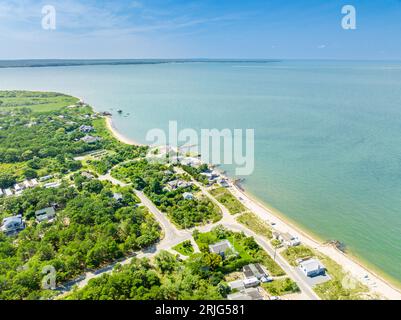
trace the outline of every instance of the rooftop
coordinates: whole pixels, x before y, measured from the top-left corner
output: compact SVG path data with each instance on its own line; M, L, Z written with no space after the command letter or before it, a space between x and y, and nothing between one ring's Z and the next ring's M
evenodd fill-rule
M306 260L300 263L301 268L305 270L307 272L312 272L316 270L323 269L325 269L325 267L319 260L315 259L308 259L310 260Z
M267 275L263 269L260 264L256 263L258 264L250 264L243 267L243 272L246 278L250 278L255 277L260 278Z
M243 290L242 291L237 293L231 294L227 296L228 300L263 300L263 297L259 291L255 288L252 288Z
M55 216L55 210L53 207L49 207L36 211L35 213L36 219L40 222L47 220L53 219Z
M209 248L212 253L216 253L219 254L224 253L228 250L234 250L232 245L228 240L224 240L222 241L221 241L212 245L209 245Z

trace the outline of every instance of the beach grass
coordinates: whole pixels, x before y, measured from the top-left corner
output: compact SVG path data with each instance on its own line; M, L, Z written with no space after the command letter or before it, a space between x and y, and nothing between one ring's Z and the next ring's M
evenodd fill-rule
M249 229L262 236L269 240L272 239L272 231L268 224L261 219L253 213L249 212L248 212L241 215L237 218L237 221L245 226Z
M314 287L314 291L319 295L319 297L325 300L353 300L374 299L379 298L369 293L369 288L365 286L359 281L350 277L347 273L345 273L342 267L334 261L328 257L324 255L315 252L320 261L323 263L326 268L328 273L332 279L329 281L318 285Z
M318 294L321 299L328 300L353 300L370 299L375 298L369 293L369 289L360 282L346 274L340 265L327 256L317 252L317 251L305 246L289 247L280 254L294 267L299 264L295 261L298 259L305 259L315 257L319 259L326 268L327 274L330 276L331 280L321 284L316 285L313 289Z
M267 283L263 283L262 286L270 295L275 296L282 296L288 294L296 293L300 292L300 290L298 286L294 281L289 278L284 278L280 279L275 279L274 281Z
M227 188L220 187L212 190L210 192L218 201L228 209L230 213L234 215L246 211L246 209L229 190L225 189Z
M300 259L305 259L313 257L315 255L313 251L309 248L305 246L301 245L302 246L290 247L281 252L281 254L288 262L291 266L296 266L298 265L297 260Z

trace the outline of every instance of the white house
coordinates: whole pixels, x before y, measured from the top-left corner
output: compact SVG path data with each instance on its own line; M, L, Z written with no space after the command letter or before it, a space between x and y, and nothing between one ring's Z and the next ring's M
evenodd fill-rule
M193 194L188 192L186 192L183 194L183 198L186 200L193 200L194 198Z
M288 247L292 247L300 245L301 243L298 237L292 235L288 233L281 233L275 232L273 236L274 236L274 238L278 240L284 245Z
M30 188L31 187L31 183L27 180L26 180L24 181L23 182L23 183L25 187L26 188Z
M54 177L52 175L49 175L41 177L40 176L39 181L43 182L51 179Z
M243 280L243 281L245 288L249 288L258 286L260 283L260 282L257 277L249 277L251 278L247 278Z
M308 277L314 277L325 274L326 270L325 266L318 260L316 259L311 259L303 261L298 265L303 273Z
M46 188L56 188L60 186L62 184L59 182L50 182L52 183L48 183L43 186Z
M4 193L2 189L0 189L0 197L4 195Z
M13 194L12 190L10 189L5 189L4 192L6 196L12 196Z
M232 281L228 283L228 287L229 286L231 290L243 290L245 289L244 282L243 280L234 280L236 281Z
M25 185L22 183L18 184L15 184L14 187L15 192L18 193L26 189Z

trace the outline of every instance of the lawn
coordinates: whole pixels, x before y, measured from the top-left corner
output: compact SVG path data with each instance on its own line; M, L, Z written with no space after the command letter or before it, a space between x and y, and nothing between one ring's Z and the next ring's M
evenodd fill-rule
M275 296L282 296L288 294L300 292L300 290L298 286L294 281L289 278L284 278L282 279L278 279L273 281L269 283L263 283L262 286L270 295Z
M24 108L28 108L36 112L49 112L58 110L68 106L76 104L79 100L76 98L67 95L56 93L39 92L17 91L0 91L0 110L4 110Z
M217 188L210 191L211 194L222 204L228 209L231 214L237 214L246 211L246 208L232 195L230 191L225 188L221 187L222 188Z
M176 251L185 256L189 256L194 253L194 249L190 240L187 240L173 247L172 249Z
M272 239L272 231L269 225L257 216L251 212L247 212L238 217L237 220L240 223L244 225L256 233L268 239Z

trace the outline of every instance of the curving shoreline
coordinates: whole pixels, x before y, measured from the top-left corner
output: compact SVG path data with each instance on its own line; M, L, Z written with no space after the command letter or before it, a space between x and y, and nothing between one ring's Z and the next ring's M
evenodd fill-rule
M239 188L228 178L231 184L230 188L234 196L253 212L261 218L261 219L276 223L275 228L279 231L288 232L299 237L302 242L330 258L340 265L344 270L350 274L373 292L375 292L387 299L396 300L401 300L401 290L397 288L381 276L366 267L354 257L344 253L332 246L325 245L306 232L299 227L295 226L284 217L273 210L268 208L253 196L244 191ZM111 117L105 117L106 121L107 127L114 137L121 142L130 145L142 145L133 140L128 138L119 132L114 125ZM367 275L370 278L369 283L363 281Z
M132 145L143 145L139 143L132 139L128 138L120 133L116 128L114 124L111 116L107 116L106 118L105 116L106 121L106 125L108 129L115 138L121 142L125 144Z

